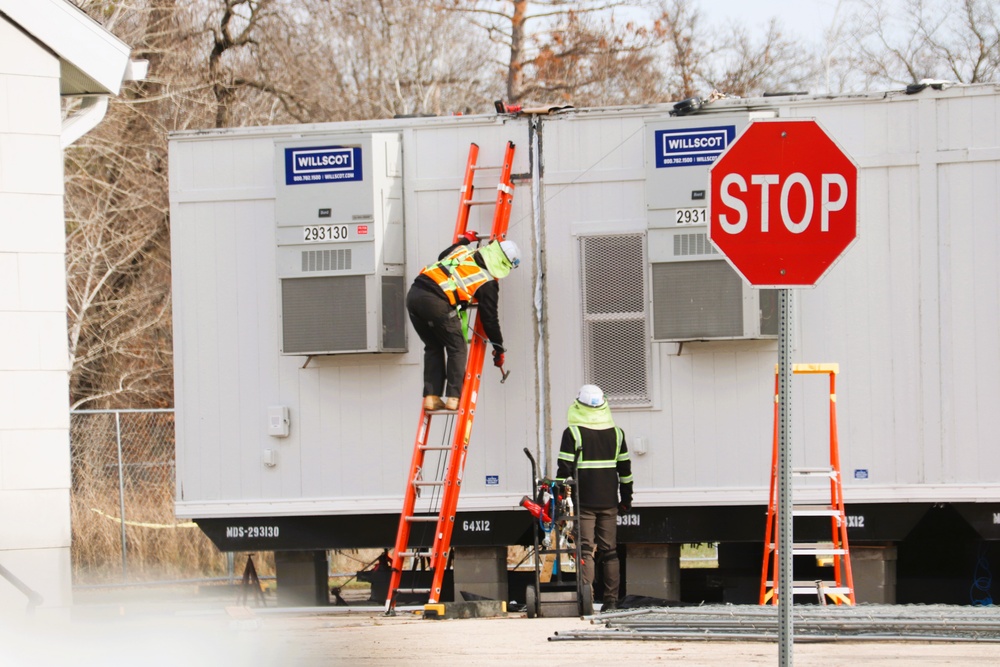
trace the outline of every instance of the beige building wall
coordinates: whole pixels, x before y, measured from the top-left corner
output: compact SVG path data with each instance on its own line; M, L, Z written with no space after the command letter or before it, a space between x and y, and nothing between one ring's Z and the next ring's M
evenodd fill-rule
M0 15L0 564L44 598L44 607L67 607L71 602L70 531L70 469L64 225L60 101L60 63L57 57ZM0 614L25 610L28 598L5 579L0 578Z

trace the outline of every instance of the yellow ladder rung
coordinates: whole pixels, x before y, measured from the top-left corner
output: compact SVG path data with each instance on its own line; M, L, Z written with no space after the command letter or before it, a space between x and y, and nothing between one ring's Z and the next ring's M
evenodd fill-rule
M839 374L839 363L798 363L792 365L793 373L800 374L821 374L826 373ZM775 373L779 372L779 365L775 363Z

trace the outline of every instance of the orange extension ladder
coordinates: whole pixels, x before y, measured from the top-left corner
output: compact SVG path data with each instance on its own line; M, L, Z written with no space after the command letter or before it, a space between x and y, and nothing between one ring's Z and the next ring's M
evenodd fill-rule
M855 597L847 531L847 523L843 495L836 416L836 376L839 372L839 364L793 364L793 374L829 375L829 422L830 432L829 455L830 467L792 468L793 477L829 477L830 501L828 505L792 505L792 517L830 517L832 539L828 542L793 543L792 556L814 556L833 570L832 580L793 581L792 595L813 595L818 597L820 604L826 604L827 597L837 604L855 604ZM765 546L759 596L759 604L777 604L776 583L778 576L778 560L779 540L777 496L779 413L778 395L779 379L776 369L774 408L774 427L770 489L765 537Z
M426 596L428 610L440 602L443 580L451 556L451 540L468 447L471 435L487 343L482 323L477 316L474 324L459 407L456 411L421 411L395 544L385 610L387 615L393 614L399 594ZM506 237L514 191L511 174L515 145L508 141L500 167L477 167L479 145L471 144L462 187L459 210L453 237L455 243L466 232L472 206L491 204L495 205L490 240L502 240ZM477 170L499 169L500 175L495 200L473 201L474 179ZM412 565L422 564L433 573L430 587L401 587L406 559L411 559ZM434 418L445 419L441 445L428 444ZM424 466L426 452L438 452L438 461L433 471ZM413 530L415 524L434 525L433 540L425 531ZM418 501L425 489L430 489L429 495L418 508Z

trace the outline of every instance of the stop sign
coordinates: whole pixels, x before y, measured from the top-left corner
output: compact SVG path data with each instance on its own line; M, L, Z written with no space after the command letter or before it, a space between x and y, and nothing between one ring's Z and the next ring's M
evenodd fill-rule
M857 238L857 191L858 171L855 163L813 119L773 120L754 120L717 160L710 170L709 237L737 271L752 285L760 287L794 287L815 285Z

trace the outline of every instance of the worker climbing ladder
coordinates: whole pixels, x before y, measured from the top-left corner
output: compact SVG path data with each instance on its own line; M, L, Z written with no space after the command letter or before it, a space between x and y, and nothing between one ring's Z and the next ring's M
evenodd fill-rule
M792 543L792 556L815 556L820 563L833 568L832 580L821 580L795 581L793 575L792 595L815 595L821 604L826 604L827 598L838 604L855 604L855 598L847 531L847 523L843 495L836 416L836 376L839 371L839 364L793 364L793 374L824 375L829 376L829 466L791 469L793 478L829 478L830 504L801 504L792 506L792 518L811 517L830 517L831 541ZM777 604L779 596L776 592L775 582L779 579L778 566L779 541L777 493L779 414L778 396L779 382L776 370L774 420L771 478L759 599L760 604ZM796 532L793 528L793 540Z
M393 614L399 594L426 595L428 607L439 604L445 572L449 565L455 516L475 413L487 343L482 321L477 316L474 323L458 410L429 411L421 409L395 545L385 611ZM513 198L511 174L515 145L508 141L502 164L496 168L477 166L479 146L471 143L461 192L459 210L453 237L455 243L466 233L472 206L491 205L495 207L489 240L505 240ZM500 173L495 200L474 200L474 179L477 171L498 169ZM400 587L407 558L413 563L424 563L431 574L430 587ZM434 420L446 420L440 445L428 444ZM438 452L440 457L433 471L424 465L427 452ZM417 503L425 491L431 495L427 507L418 510ZM433 539L429 540L426 531L414 530L415 525L434 526ZM501 367L502 379L507 377Z

